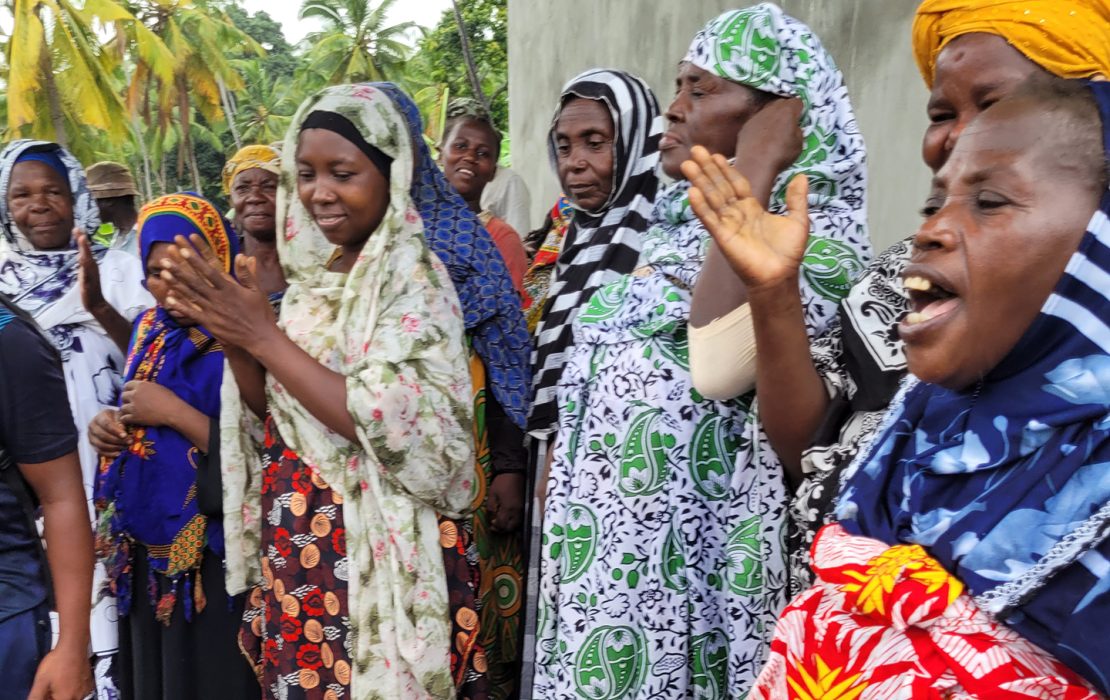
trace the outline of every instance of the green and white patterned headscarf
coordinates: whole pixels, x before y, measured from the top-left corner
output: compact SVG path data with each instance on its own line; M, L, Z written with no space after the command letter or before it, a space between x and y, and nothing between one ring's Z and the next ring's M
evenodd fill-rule
M778 214L785 210L784 196L787 183L797 174L805 174L809 180L811 237L802 270L812 292L822 300L836 301L843 298L871 255L866 225L866 174L864 142L857 125L843 78L833 59L810 28L770 2L727 12L710 21L694 38L684 60L721 78L782 97L799 97L804 104L802 123L804 146L801 156L775 182L770 209Z

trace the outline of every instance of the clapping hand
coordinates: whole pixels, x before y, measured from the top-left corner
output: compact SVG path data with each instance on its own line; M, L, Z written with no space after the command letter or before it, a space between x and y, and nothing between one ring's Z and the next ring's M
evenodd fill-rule
M254 259L239 254L235 261L237 280L223 270L221 263L215 254L199 235L194 234L188 239L178 236L168 258L163 261L162 278L171 286L166 305L201 325L226 346L235 346L249 350L255 344L263 341L269 331L276 329L274 314L266 296L256 283L256 264Z

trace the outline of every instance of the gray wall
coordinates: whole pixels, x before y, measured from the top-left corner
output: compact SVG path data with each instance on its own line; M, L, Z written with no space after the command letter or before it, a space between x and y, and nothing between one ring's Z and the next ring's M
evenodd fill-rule
M524 177L532 193L534 227L558 195L558 183L548 164L545 139L560 88L567 80L588 67L620 68L642 76L653 86L664 110L672 95L676 67L696 31L719 12L755 3L737 0L509 0L509 82L513 168ZM843 71L867 146L869 165L869 221L876 252L917 229L918 211L927 194L929 174L920 157L920 140L927 123L925 112L927 92L915 66L910 46L910 25L918 0L778 0L785 11L812 26Z

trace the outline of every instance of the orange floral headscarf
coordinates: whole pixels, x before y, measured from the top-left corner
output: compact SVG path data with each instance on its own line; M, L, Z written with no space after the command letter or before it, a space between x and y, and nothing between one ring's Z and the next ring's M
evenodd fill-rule
M913 26L913 46L917 64L928 86L932 87L937 56L951 39L970 33L985 33L1000 36L1029 59L1054 75L1064 78L1110 77L1110 0L924 0L917 11Z

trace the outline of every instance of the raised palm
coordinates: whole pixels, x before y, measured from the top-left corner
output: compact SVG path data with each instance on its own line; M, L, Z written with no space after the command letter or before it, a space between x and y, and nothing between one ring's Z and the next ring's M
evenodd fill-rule
M706 149L696 145L691 152L691 159L682 165L683 173L692 185L689 195L692 209L713 237L728 263L749 289L772 286L796 278L805 252L809 229L807 198L809 184L803 175L796 176L788 185L786 195L787 213L783 215L770 214L753 195L748 180L720 155L710 155Z

